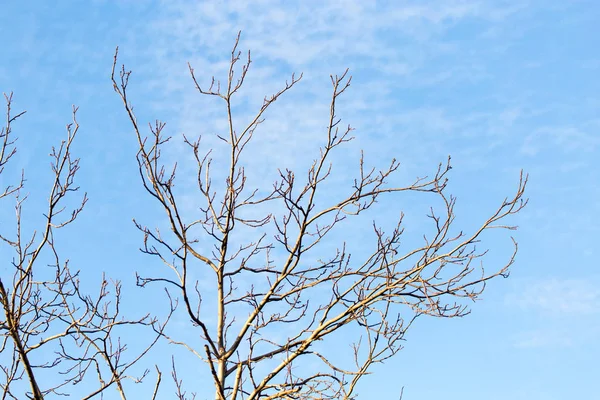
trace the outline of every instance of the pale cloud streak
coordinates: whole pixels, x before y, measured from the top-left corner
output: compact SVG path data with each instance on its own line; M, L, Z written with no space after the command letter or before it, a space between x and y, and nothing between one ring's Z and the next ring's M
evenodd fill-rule
M329 74L342 73L348 66L355 77L351 91L341 100L338 115L357 130L357 149L375 149L384 165L393 157L401 158L406 166L411 166L410 176L426 174L449 154L471 158L477 167L486 162L484 157L472 157L490 144L465 139L472 132L485 135L493 127L481 127L481 121L470 122L478 112L470 111L462 115L446 107L412 103L404 91L458 87L463 82L476 82L488 76L486 68L472 51L445 37L446 33L463 23L478 22L504 30L503 21L519 13L527 5L476 1L447 1L374 3L357 1L331 2L305 2L289 6L269 0L250 3L244 1L191 3L184 1L165 1L160 14L148 23L154 46L147 63L155 70L150 76L150 87L161 86L162 100L155 104L156 109L171 111L170 127L193 136L203 133L207 147L217 142L209 137L225 125L217 103L201 97L194 91L185 65L188 60L205 83L212 75L224 78L227 66L227 53L238 30L244 31L239 50L251 49L254 59L245 89L238 96L238 116L247 119L251 111L258 108L264 96L275 92L293 72L304 72L304 79L295 89L275 104L257 138L261 150L279 167L278 161L287 160L290 168L299 167L298 154L315 154L326 124L330 91ZM489 41L482 30L473 40ZM500 44L494 41L489 48Z
M594 277L586 279L568 278L564 279L550 278L538 282L522 283L511 293L506 298L506 304L529 312L540 313L556 317L573 317L597 314L600 312L600 281Z

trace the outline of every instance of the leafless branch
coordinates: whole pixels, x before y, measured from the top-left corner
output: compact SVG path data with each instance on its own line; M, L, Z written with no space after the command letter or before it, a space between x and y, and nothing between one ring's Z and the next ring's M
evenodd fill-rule
M0 195L1 200L15 199L15 231L0 233L1 240L14 254L10 268L0 276L0 300L3 315L0 321L0 338L2 345L0 352L3 378L0 382L1 398L22 398L42 399L48 395L64 396L69 394L69 387L81 384L89 376L98 383L84 399L100 395L110 387L115 387L121 399L126 399L122 381L130 379L138 383L146 374L136 377L127 374L131 367L143 357L162 335L165 325L148 315L130 321L121 316L121 284L117 280L111 283L103 277L98 294L93 297L81 291L79 272L70 268L68 260L60 260L56 244L58 231L75 221L88 201L86 193L74 208L68 209L66 199L78 191L75 180L81 161L72 155L72 145L78 133L77 107L73 107L71 123L67 125L67 138L50 152L52 177L47 206L41 228L29 234L23 229L26 195L21 194L24 187L24 173L20 174L17 184L9 186ZM12 135L12 123L25 112L11 115L12 97L5 94L7 114L6 125L0 132L0 173L6 173L5 167L17 150ZM127 356L126 345L121 343L118 332L124 328L147 327L153 330L155 336L142 351L132 357ZM49 370L56 373L52 379L40 379L41 373L46 377ZM47 258L51 260L50 268L39 265Z
M168 267L165 276L140 278L141 284L160 283L177 289L194 326L200 330L200 341L193 344L170 337L170 341L187 348L208 366L207 372L213 377L216 399L355 399L358 383L374 364L382 363L400 351L405 334L419 316L460 317L470 313L465 301L476 301L490 279L507 275L516 255L517 243L505 264L486 271L481 262L487 251L476 250L489 228L516 229L503 221L526 206L524 195L528 175L521 174L515 194L504 200L479 227L468 233L454 229L456 198L447 193L450 159L438 166L432 175L418 178L406 186L391 183L400 165L395 159L382 169L366 169L364 154L358 161L358 174L350 188L326 206L317 206L315 199L325 189L332 170L331 155L353 139L351 126L342 127L337 111L338 100L352 84L349 71L331 77L332 91L327 128L319 153L305 175L282 169L271 191L260 197L257 189L248 188L243 153L263 119L267 109L303 78L294 76L275 94L268 96L247 125L235 128L232 109L235 96L241 89L251 65L250 52L242 63L238 36L233 47L226 82L211 78L209 86L202 86L191 64L189 70L199 94L221 99L228 116L227 132L216 135L228 145L229 165L223 191L212 186L211 161L212 149L203 150L201 141L184 138L196 161L200 213L194 216L182 208L173 189L178 165L165 166L161 151L171 138L165 135L165 123L158 121L150 126L148 134L142 132L127 94L131 71L118 67L115 53L111 79L133 125L138 147L137 159L143 187L163 208L170 231L169 236L136 222L145 239L142 251L158 258ZM387 232L373 221L371 234L375 244L369 253L352 257L344 242L327 258L316 262L309 259L319 244L331 238L334 229L376 205L380 196L400 196L409 191L442 205L441 209L430 208L430 228L421 245L406 250L400 243L404 230L401 212L395 228ZM354 363L346 366L323 342L340 336L342 332L352 332ZM215 292L201 293L196 279L189 278L192 265L200 270L204 280L212 279ZM216 314L201 313L200 303L209 295ZM249 219L242 216L248 207L264 213L262 217ZM180 400L185 396L173 362L173 374ZM206 253L207 243L215 244L213 253ZM255 239L245 234L249 229L256 233ZM249 240L233 245L242 235ZM284 254L283 259L274 258L273 253ZM191 227L202 227L200 235ZM205 348L202 355L194 348Z

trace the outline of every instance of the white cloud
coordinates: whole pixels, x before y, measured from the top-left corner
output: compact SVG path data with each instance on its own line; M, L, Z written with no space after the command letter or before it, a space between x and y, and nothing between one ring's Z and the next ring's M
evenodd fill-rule
M550 144L568 152L591 152L596 150L600 145L600 138L598 135L598 126L592 126L587 129L574 126L553 127L548 126L537 129L526 137L520 151L528 156L535 156L541 151L546 150Z
M552 278L537 282L523 283L518 286L516 290L506 296L506 303L511 306L515 306L524 310L539 312L556 316L578 316L595 314L600 311L600 282L596 279L592 278L588 279L564 279Z
M251 3L241 1L192 3L184 1L165 1L161 11L150 24L154 38L150 62L155 72L150 87L160 86L167 97L156 109L172 109L175 114L170 119L170 125L189 132L190 127L205 127L204 133L213 129L214 103L201 98L193 89L185 65L189 60L204 83L213 75L225 77L227 52L238 29L243 31L240 50L252 49L254 59L246 86L236 100L247 109L255 109L264 96L278 90L291 72L305 72L304 79L291 95L276 104L268 119L292 122L268 136L273 148L284 149L282 138L295 140L298 146L321 136L324 127L330 88L328 82L329 74L341 73L347 66L356 75L350 92L343 101L352 101L340 109L340 116L357 128L357 134L367 131L370 136L374 125L378 126L377 132L387 144L387 154L403 157L405 165L417 162L432 168L451 151L448 143L466 130L481 135L491 126L480 129L481 119L472 124L465 122L475 111L469 111L462 117L443 108L427 108L422 105L404 105L399 101L405 89L445 86L460 87L461 82L473 82L488 76L487 67L467 43L464 48L445 37L445 33L462 22L484 21L487 27L499 25L526 6L509 2L492 3L474 0L374 3L358 1L330 2L304 2L287 7L276 1L265 0ZM454 150L474 155L482 141L470 141ZM487 48L506 43L484 38ZM518 116L501 115L507 126ZM295 113L285 110L292 103ZM292 136L295 131L302 132L302 136ZM452 136L444 134L454 128ZM431 153L432 145L439 151ZM424 149L416 155L413 150ZM486 116L495 119L493 113Z

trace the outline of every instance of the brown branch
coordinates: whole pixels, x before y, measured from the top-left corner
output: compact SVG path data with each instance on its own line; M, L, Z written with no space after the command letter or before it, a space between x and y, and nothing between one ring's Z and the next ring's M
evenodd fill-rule
M228 119L227 132L216 136L228 145L225 189L215 190L212 185L211 156L214 149L202 150L200 140L183 139L195 158L200 216L184 210L173 192L177 166L166 168L160 154L171 138L162 136L165 124L157 121L147 136L141 133L126 92L131 72L123 67L116 78L116 52L111 77L135 131L138 149L137 158L141 181L147 192L160 203L174 238L167 239L157 231L135 224L144 234L143 252L160 258L172 275L140 279L141 284L161 282L176 288L184 301L186 313L200 330L200 340L194 344L168 336L169 340L190 350L207 365L215 385L215 398L247 399L278 398L297 399L354 398L360 380L373 366L394 356L402 348L401 341L418 316L426 315L450 318L468 315L467 301L477 300L490 279L507 275L518 246L505 264L489 272L475 265L487 255L476 248L489 229L516 229L504 221L528 204L524 196L527 178L522 172L515 195L504 200L488 219L470 233L456 230L455 197L447 194L450 160L439 164L432 175L418 178L404 186L392 182L401 164L394 159L382 169L366 168L364 154L359 157L357 176L346 192L339 191L326 207L318 208L314 199L325 189L334 167L330 157L353 139L351 126L343 127L337 113L338 100L352 84L348 70L331 78L332 90L327 127L321 148L305 175L279 169L279 177L268 194L257 197L258 189L248 188L244 154L263 120L267 109L302 78L293 76L277 93L265 99L247 125L237 129L233 117L236 95L241 90L252 62L249 51L244 62L238 48L241 40L238 34L231 53L226 83L212 77L209 86L202 86L193 68L188 64L193 83L200 94L223 99ZM402 213L395 227L387 234L373 221L372 230L373 248L361 258L351 255L344 244L318 262L310 258L334 231L345 226L346 221L377 205L380 196L400 196L405 192L428 196L441 205L427 214L430 224L421 244L407 250L400 246L404 231ZM317 350L317 343L331 339L333 334L349 327L362 329L363 336L354 342L354 366L343 366L327 347ZM197 280L191 280L190 268L197 263L205 267L203 278L212 283L213 290L201 294ZM200 313L200 303L208 296L215 314ZM173 375L180 400L185 396L173 362ZM312 371L301 368L312 360L320 363L324 370ZM275 339L279 332L289 332L287 337ZM247 209L258 212L250 217L244 214ZM272 256L275 251L283 255L279 261ZM206 355L199 355L195 348L204 348Z

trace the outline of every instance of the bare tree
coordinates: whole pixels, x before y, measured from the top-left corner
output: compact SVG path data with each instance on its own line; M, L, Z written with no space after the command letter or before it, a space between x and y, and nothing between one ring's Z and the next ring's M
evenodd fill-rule
M71 270L68 260L60 259L55 242L58 231L75 221L88 200L85 193L77 205L69 211L65 200L80 189L75 184L75 177L80 167L79 159L73 157L71 149L79 128L76 118L77 108L73 107L72 121L67 127L67 137L50 153L53 178L42 225L39 230L28 233L24 231L24 204L28 195L23 194L25 180L22 172L16 184L6 186L0 194L0 200L15 199L16 225L12 232L0 232L0 239L13 254L12 263L4 259L0 283L0 301L2 308L0 319L0 398L5 399L42 399L48 395L68 396L75 384L85 394L84 399L100 396L110 387L115 388L121 399L126 399L123 382L129 379L139 382L148 372L136 377L128 374L130 370L148 351L161 335L164 325L148 315L132 320L123 319L120 314L121 284L103 277L98 293L92 297L80 289L79 271ZM15 140L12 134L12 124L26 112L11 114L12 97L6 94L6 122L0 131L0 174L6 175L5 167L16 153ZM121 327L150 327L155 333L145 349L130 357L126 352L126 346L118 337ZM43 259L50 260L50 265L41 265Z
M504 199L490 217L471 233L453 232L455 198L446 192L451 160L439 165L435 173L400 188L387 183L400 166L395 159L383 170L365 169L363 155L358 161L358 175L342 199L318 208L314 199L323 189L331 172L330 155L352 139L350 127L342 128L336 109L338 100L351 84L348 72L331 77L332 89L329 120L319 153L305 175L284 169L267 194L260 196L258 189L247 189L243 155L269 107L303 78L294 74L281 90L267 98L246 127L234 127L233 108L235 96L242 88L251 63L250 51L244 61L238 49L239 35L232 50L228 74L223 84L213 78L208 88L200 84L193 68L188 66L198 93L221 100L228 117L228 133L218 136L229 145L229 165L224 190L213 188L211 177L211 149L203 149L200 140L183 139L196 159L200 214L191 218L174 193L176 166L167 167L161 159L161 150L170 138L164 135L164 122L151 123L148 135L142 132L127 93L131 71L117 68L117 49L111 74L114 88L122 100L137 137L139 170L144 188L164 209L170 233L135 223L144 236L142 251L158 258L168 267L168 274L156 277L139 277L138 284L161 283L178 291L192 326L199 330L200 341L191 343L165 333L170 342L185 347L204 363L214 383L217 399L355 399L358 381L375 365L396 354L411 323L420 315L453 318L469 313L465 300L477 300L489 279L506 275L515 258L517 243L506 263L489 272L478 262L486 254L475 249L484 232L492 228L517 229L502 222L507 217L520 211L527 203L523 197L527 179L522 172L515 196ZM367 255L352 256L344 243L327 258L316 262L308 257L340 224L376 205L380 196L396 196L405 192L416 192L435 197L443 204L443 211L430 210L433 235L425 236L421 246L407 250L399 245L403 233L402 216L393 230L387 233L375 223L364 228L364 236L370 231L377 243ZM354 359L350 362L322 344L345 338L339 332L350 332ZM177 388L177 398L184 399L186 395L173 360L173 375ZM200 291L198 275L215 286L213 290ZM249 209L265 213L260 217L247 217ZM279 260L274 255L277 251L286 255ZM237 246L234 242L251 238ZM283 206L280 214L275 205ZM255 235L246 235L249 228Z

